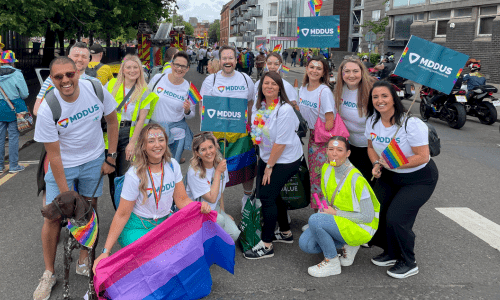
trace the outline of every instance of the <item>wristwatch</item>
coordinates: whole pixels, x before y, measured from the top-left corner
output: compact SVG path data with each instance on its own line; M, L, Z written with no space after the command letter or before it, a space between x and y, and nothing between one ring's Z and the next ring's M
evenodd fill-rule
M266 164L266 168L268 169L272 169L274 167L269 165L270 164Z
M372 166L375 167L376 164L380 164L379 160L375 160L377 161L373 162Z
M115 159L117 158L117 153L115 152L113 153L109 153L105 156L110 157L112 158Z
M107 248L103 248L102 253L103 254L107 253L110 254L111 254L109 250Z

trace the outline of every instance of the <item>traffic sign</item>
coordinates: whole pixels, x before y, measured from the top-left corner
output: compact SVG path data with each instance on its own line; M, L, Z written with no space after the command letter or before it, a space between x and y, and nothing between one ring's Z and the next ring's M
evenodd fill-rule
M366 42L371 43L375 42L377 37L376 35L373 31L369 31L365 36L365 38Z

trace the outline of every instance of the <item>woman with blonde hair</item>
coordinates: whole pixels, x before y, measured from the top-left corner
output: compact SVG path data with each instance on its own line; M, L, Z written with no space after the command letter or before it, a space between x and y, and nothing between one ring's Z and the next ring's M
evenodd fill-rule
M141 62L137 55L127 54L123 60L117 78L112 79L106 84L105 88L112 94L116 101L117 105L117 116L119 124L119 137L117 149L116 166L116 174L110 174L109 178L110 182L110 190L111 198L114 199L114 176L123 176L127 171L134 156L134 148L138 138L140 130L135 130L136 127L141 128L148 123L151 116L150 107L151 102L157 100L158 96L149 90L145 81ZM107 149L107 133L104 137Z
M220 66L220 62L218 58L213 58L215 59L211 60L208 62L207 71L210 74L214 74L221 70Z
M215 136L210 132L203 132L194 136L192 146L193 154L186 177L186 191L188 196L195 201L207 202L212 210L218 211L217 222L231 237L235 241L239 238L240 232L234 221L233 217L225 213L224 208L224 190L229 178L226 162L221 153Z
M193 201L187 196L183 182L180 165L171 156L168 146L168 138L164 129L159 124L149 124L140 131L138 141L134 151L135 159L132 166L125 175L119 206L114 216L102 253L94 262L94 271L100 260L109 256L113 245L118 241L122 247L129 245L143 236L167 219L172 213L171 208L173 202L180 210ZM209 213L211 209L208 203L202 203L201 213Z
M350 134L349 139L351 152L350 159L351 163L360 171L365 178L371 178L372 165L368 155L367 148L368 146L366 137L364 135L367 117L367 111L369 94L375 80L369 74L368 70L358 57L350 57L345 59L339 66L334 93L335 108L339 113L343 120Z

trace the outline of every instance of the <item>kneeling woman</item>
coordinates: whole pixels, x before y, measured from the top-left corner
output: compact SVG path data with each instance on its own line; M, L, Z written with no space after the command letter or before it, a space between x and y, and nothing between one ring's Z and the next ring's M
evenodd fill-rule
M234 221L233 217L225 213L224 208L224 191L226 184L229 180L226 164L226 160L222 158L216 138L211 132L202 132L194 137L192 146L193 156L186 177L186 191L188 196L195 201L203 201L208 203L212 210L218 211L217 222L231 237L235 241L239 238L240 232Z
M117 240L123 248L139 239L169 217L171 213L172 201L180 209L192 202L187 196L182 179L180 166L176 160L171 158L171 154L167 146L168 142L165 130L159 124L149 124L141 130L135 150L135 159L132 167L126 173L119 205L112 222L102 254L96 260L94 264L94 271L100 259L108 257L111 249ZM201 213L208 213L212 210L207 203L203 203L201 207Z
M299 246L305 252L312 254L323 253L325 258L322 262L317 265L309 267L308 272L313 277L324 277L341 274L341 266L351 266L360 245L369 242L377 230L379 220L378 215L380 207L375 195L367 181L348 159L351 152L349 143L344 137L336 136L330 139L327 144L327 155L329 162L324 164L321 171L321 188L328 202L328 208L319 213L313 214L309 219L309 227L301 236L299 240ZM339 258L336 249L342 249L343 255Z

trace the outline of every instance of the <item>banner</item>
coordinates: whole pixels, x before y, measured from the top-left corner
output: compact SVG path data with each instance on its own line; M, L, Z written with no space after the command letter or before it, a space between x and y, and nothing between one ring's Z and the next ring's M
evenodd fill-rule
M248 113L247 112L247 99L239 98L220 97L210 96L203 96L203 103L201 121L201 131L223 132L240 133L246 133L246 126ZM224 86L217 87L222 93L226 87ZM237 87L228 87L231 88L239 88Z
M297 18L298 46L300 48L339 48L340 32L340 17L337 15L333 16L303 17Z
M449 94L460 75L468 59L467 55L458 52L415 36L411 37L394 71L394 74L447 94Z

